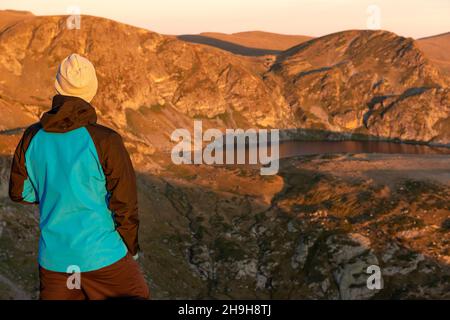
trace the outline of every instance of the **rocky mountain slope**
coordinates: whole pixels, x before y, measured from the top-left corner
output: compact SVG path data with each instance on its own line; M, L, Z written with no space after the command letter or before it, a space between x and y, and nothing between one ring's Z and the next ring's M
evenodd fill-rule
M281 53L272 64L266 65L208 46L192 44L167 36L100 18L83 16L81 30L67 30L65 16L55 17L35 17L18 22L0 33L0 102L8 108L18 104L25 113L36 116L46 109L53 94L53 78L59 62L71 52L77 52L88 57L96 65L100 84L99 93L93 102L99 111L102 120L152 148L167 148L167 138L174 128L181 126L191 128L192 117L204 119L206 127L267 127L285 129L297 128L338 132L345 136L356 134L377 137L446 144L450 143L448 135L449 115L448 80L419 49L415 41L381 31L348 31L311 40Z
M384 138L397 138L402 140L425 141L445 144L449 142L448 130L450 107L448 80L429 60L418 48L414 40L400 37L392 33L381 31L346 31L315 39L288 50L280 55L266 77L280 85L280 94L284 96L301 123L301 128L318 128L334 132L353 133Z
M176 39L101 18L83 16L81 30L67 30L65 17L38 17L17 23L0 34L0 71L2 78L0 85L1 103L8 105L21 104L21 109L37 116L48 107L48 103L54 94L53 81L59 61L72 52L77 52L88 57L96 65L99 81L99 92L93 102L100 114L100 118L120 131L126 132L149 145L168 144L168 135L177 127L192 127L191 118L205 119L205 126L226 127L295 127L291 112L283 98L275 94L249 62L217 49L198 45L187 44Z

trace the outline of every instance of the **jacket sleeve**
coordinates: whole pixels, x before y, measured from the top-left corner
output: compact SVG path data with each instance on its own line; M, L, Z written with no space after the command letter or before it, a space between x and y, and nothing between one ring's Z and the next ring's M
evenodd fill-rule
M109 209L113 212L117 227L117 231L119 232L132 255L134 255L139 251L138 237L139 219L138 214L137 197L136 176L129 155L119 134L114 132L110 136L107 151L105 154L104 171L106 178L106 187L110 195L109 202Z
M138 239L138 232L139 224L137 198L137 193L136 178L132 163L121 137L118 133L111 131L106 142L103 146L103 162L102 166L106 179L106 187L109 194L109 209L113 212L117 230L124 241L130 253L134 255L139 251Z
M9 189L9 196L12 201L27 204L38 204L38 198L37 193L28 175L26 166L25 155L33 137L40 129L40 124L36 124L26 129L14 153L10 174Z

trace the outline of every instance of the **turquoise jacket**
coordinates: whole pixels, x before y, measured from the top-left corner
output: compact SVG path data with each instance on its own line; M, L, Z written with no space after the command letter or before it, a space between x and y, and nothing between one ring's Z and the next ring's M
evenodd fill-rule
M43 115L39 123L33 125L26 130L15 152L11 172L9 193L12 200L19 202L39 204L40 218L39 265L45 269L60 272L67 272L69 267L77 266L83 272L97 270L112 264L125 256L128 250L133 256L138 250L138 226L136 184L135 174L130 159L119 134L108 128L96 124L96 114L92 106L80 98L57 95L53 100L52 109Z

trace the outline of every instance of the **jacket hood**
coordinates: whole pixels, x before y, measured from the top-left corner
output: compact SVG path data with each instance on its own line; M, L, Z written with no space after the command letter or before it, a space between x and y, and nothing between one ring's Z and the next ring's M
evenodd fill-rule
M89 103L82 99L77 97L60 95L56 95L53 99L52 104L52 109L42 115L40 122L44 130L48 132L63 133L83 127L89 124L95 124L97 120L97 116L94 108Z

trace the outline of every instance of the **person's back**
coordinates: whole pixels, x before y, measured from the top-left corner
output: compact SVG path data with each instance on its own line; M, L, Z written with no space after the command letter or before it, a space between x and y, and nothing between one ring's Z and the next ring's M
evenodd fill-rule
M10 179L10 196L13 201L39 204L41 236L39 246L39 259L41 282L41 298L89 298L96 299L128 296L144 298L148 297L148 290L135 262L130 257L138 252L138 228L136 178L131 162L120 135L111 129L98 124L95 110L89 103L97 91L97 82L93 66L86 59L72 54L60 66L55 84L59 94L53 98L52 109L44 114L39 122L29 127L25 132L15 152ZM71 291L66 284L67 272L72 272L74 267L83 275L80 290ZM105 273L112 279L105 285ZM133 281L134 289L124 282ZM131 271L132 276L124 279L124 275ZM118 282L123 289L117 289Z

